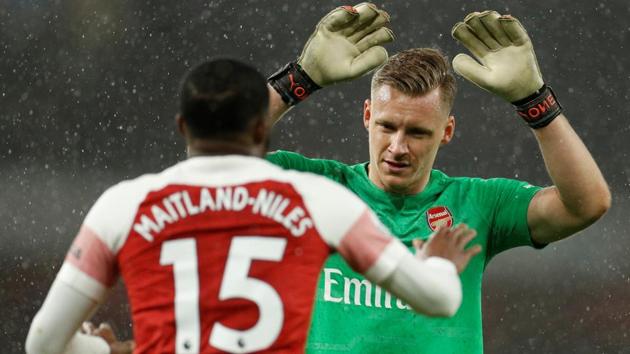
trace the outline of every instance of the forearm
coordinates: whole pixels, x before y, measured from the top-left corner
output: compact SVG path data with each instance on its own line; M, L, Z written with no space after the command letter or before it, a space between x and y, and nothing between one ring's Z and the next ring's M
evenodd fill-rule
M455 265L446 259L432 257L424 261L414 257L406 248L397 242L389 245L383 256L390 260L394 260L397 264L391 273L386 278L382 279L371 270L365 273L367 279L381 286L406 303L416 312L431 316L449 317L454 315L460 306L462 298L461 283Z
M533 130L539 144L547 170L554 186L541 192L548 194L550 198L558 199L560 206L547 202L547 210L542 213L565 213L559 220L565 220L564 224L557 225L557 229L551 239L538 241L553 241L569 235L586 227L602 216L610 206L611 198L609 189L605 180L595 161L586 147L571 126L565 116L562 114L546 127ZM559 211L551 209L561 207Z
M269 107L267 119L268 126L272 126L280 120L284 114L290 110L290 107L283 101L281 97L274 88L267 84L269 95Z
M565 116L562 114L548 126L534 131L540 146L547 169L551 178L561 197L563 203L568 211L577 216L601 215L610 203L610 192L603 176L592 156L582 141L572 128Z
M50 342L46 342L43 337L37 339L37 335L31 334L29 336L29 340L27 340L26 351L27 354L58 354L110 354L110 348L108 343L102 338L98 336L84 334L76 332L68 341L65 345L60 346L60 341Z
M102 338L84 335L77 333L78 326L97 308L97 302L57 279L53 284L42 307L33 320L26 341L25 349L28 354L39 354L44 353L49 354L105 354L109 353L109 346Z

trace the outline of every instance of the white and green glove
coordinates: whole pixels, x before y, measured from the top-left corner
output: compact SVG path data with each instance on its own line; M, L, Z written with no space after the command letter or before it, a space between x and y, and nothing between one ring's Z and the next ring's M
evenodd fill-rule
M312 92L322 87L357 78L373 70L381 65L387 60L388 56L386 49L381 46L394 40L393 32L385 26L389 23L389 14L370 3L362 3L355 6L344 6L336 8L321 19L314 32L310 37L297 61L290 63L269 78L270 83L289 105L293 105L304 99Z
M547 125L562 112L552 90L544 84L530 38L520 22L515 18L509 15L501 15L495 11L472 12L461 22L457 23L452 30L452 36L469 50L475 59L465 54L458 54L453 60L453 67L456 72L474 84L501 97L516 106L517 112L532 128L541 128Z

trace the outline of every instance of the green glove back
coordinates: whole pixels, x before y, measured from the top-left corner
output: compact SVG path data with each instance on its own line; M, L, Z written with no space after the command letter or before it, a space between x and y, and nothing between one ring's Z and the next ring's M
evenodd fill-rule
M465 54L458 54L453 60L453 67L456 72L474 84L503 98L512 103L523 99L538 91L544 84L530 38L524 28L517 19L509 15L499 15L496 11L472 12L461 22L457 23L452 30L452 36L469 50L474 55L475 59Z
M305 46L297 62L313 81L320 86L325 86L359 77L383 64L388 58L387 51L380 45L393 41L394 37L393 32L385 26L389 23L389 14L370 3L362 3L354 7L348 6L338 7L321 19Z

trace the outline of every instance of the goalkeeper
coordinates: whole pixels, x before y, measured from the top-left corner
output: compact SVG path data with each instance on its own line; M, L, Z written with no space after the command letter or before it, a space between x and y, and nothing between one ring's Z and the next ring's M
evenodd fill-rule
M483 257L475 257L461 275L464 295L462 306L453 318L438 319L414 315L404 304L365 281L337 256L329 258L321 275L307 350L311 352L398 353L482 353L481 288L483 271L492 257L501 252L517 246L541 247L569 236L587 227L601 217L610 206L610 191L595 161L568 121L554 92L543 80L529 36L516 18L493 11L475 12L453 27L452 35L473 55L458 54L453 61L455 71L474 84L514 105L516 116L522 118L538 141L552 185L543 189L518 180L452 177L432 168L439 148L450 142L454 135L455 118L451 113L456 87L444 56L434 49L411 49L399 53L388 60L384 48L370 45L392 39L391 32L383 26L389 16L370 4L360 4L351 11L330 13L344 21L363 21L368 35L341 30L323 20L307 43L300 57L270 77L271 107L270 122L275 122L290 108L319 88L355 78L383 64L372 76L371 97L363 105L363 122L369 136L369 161L350 166L334 160L311 159L292 152L278 151L267 156L269 160L284 167L321 174L346 186L371 206L384 224L408 246L425 239L439 226L465 223L477 230L479 236L472 242L482 247ZM514 118L504 124L519 124Z

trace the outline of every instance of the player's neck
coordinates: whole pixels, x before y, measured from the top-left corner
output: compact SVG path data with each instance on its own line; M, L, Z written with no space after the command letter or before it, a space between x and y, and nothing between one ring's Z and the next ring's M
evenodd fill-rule
M264 153L261 147L256 145L241 144L240 142L231 142L216 140L211 141L205 140L200 140L189 143L187 147L187 155L190 159L191 157L204 156L231 155L244 155L249 156L262 157Z
M369 180L377 187L387 193L395 195L404 196L414 195L420 193L425 190L429 183L431 170L424 174L421 179L412 184L403 187L391 185L389 185L383 180L376 169L371 168L372 163L368 163L365 168Z

